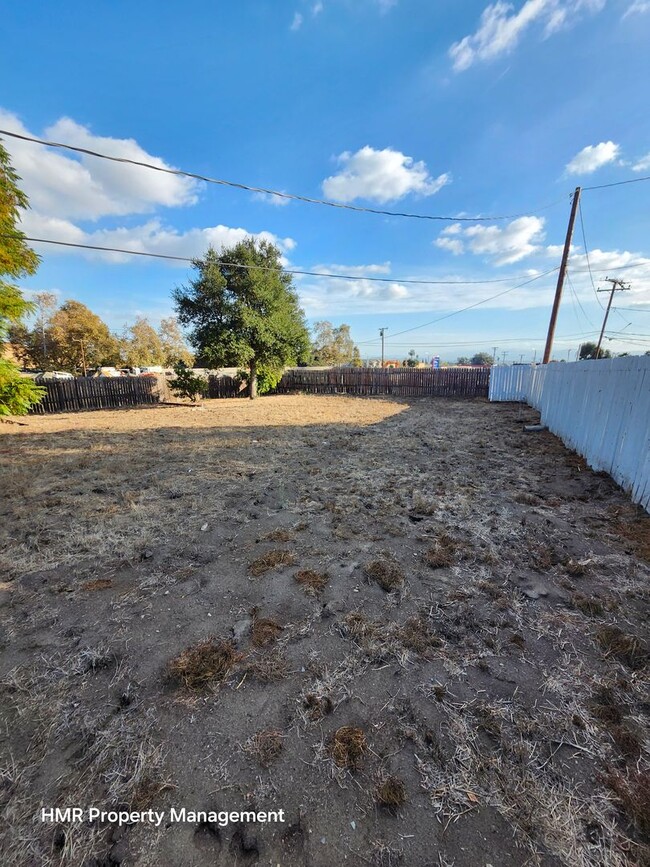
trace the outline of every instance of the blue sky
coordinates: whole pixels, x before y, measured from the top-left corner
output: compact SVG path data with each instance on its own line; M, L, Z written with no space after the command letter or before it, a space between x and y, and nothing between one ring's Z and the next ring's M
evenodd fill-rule
M4 138L32 205L22 227L30 236L183 256L200 256L209 244L231 244L248 234L266 233L281 246L287 267L388 279L388 283L300 277L295 282L310 321L348 322L365 358L379 353L378 327L387 327L387 356L403 358L412 346L422 357L438 354L446 361L497 345L508 361L541 357L557 273L539 276L559 265L573 189L650 176L650 117L646 97L650 73L650 0L462 0L246 0L240 3L188 1L182 4L107 2L36 3L4 5L1 67L0 128L264 188L385 210L453 217L505 217L478 222L414 220L349 211L262 196ZM589 262L578 220L558 326L555 356L562 359L599 331L606 295L594 293L607 275L630 281L631 290L616 297L619 310L611 314L605 346L616 352L650 350L650 180L582 193L582 207ZM26 291L52 291L87 304L117 330L140 314L154 322L172 313L171 289L191 276L185 265L34 244L43 259L39 272L23 284ZM505 291L505 295L429 326L425 324ZM451 281L446 285L412 285L402 280Z

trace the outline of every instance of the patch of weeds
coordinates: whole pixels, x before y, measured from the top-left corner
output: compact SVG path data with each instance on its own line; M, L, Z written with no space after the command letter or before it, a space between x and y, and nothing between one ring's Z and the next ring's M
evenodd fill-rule
M525 646L525 639L520 633L514 633L510 638L510 643L523 650Z
M457 561L461 548L460 543L447 533L442 533L438 538L433 546L425 553L424 558L425 563L432 569L445 568L453 565Z
M257 558L250 564L249 569L251 573L254 577L258 577L279 566L289 566L295 564L295 555L287 550L277 549L266 553Z
M624 632L617 626L602 626L595 632L594 637L607 656L613 656L632 670L638 670L644 667L648 661L648 653L639 639Z
M275 642L284 628L275 620L268 618L262 618L254 616L250 631L252 644L256 647L265 647Z
M308 716L311 721L315 721L332 712L334 707L332 700L328 695L318 696L310 692L304 697L303 706L306 711Z
M529 564L535 571L542 572L548 572L557 562L556 553L553 548L543 545L536 545L529 551L528 560Z
M377 841L372 848L370 862L373 867L397 867L401 862L403 858L403 851L381 841Z
M339 767L354 770L359 768L368 748L365 735L361 728L352 726L343 726L335 731L328 745L328 751L335 764Z
M288 542L294 538L294 534L289 530L282 528L278 528L264 535L260 541Z
M364 575L368 578L375 581L385 592L390 592L399 589L403 586L405 579L405 575L398 565L389 560L382 559L370 562L364 566Z
M539 505L541 501L540 501L539 497L536 496L527 492L522 492L515 494L514 501L521 504L530 505Z
M635 554L646 561L650 561L650 518L641 507L628 506L613 510L613 516L616 520L614 531L620 536L631 542Z
M187 689L195 690L207 687L211 683L224 681L242 657L235 649L231 641L210 638L184 650L178 657L169 662L167 666L167 674L170 679L179 683Z
M422 618L414 617L406 621L404 625L396 629L394 634L403 646L418 653L421 657L426 657L432 648L440 648L443 644L442 640L431 632L426 622Z
M262 656L256 656L248 662L246 670L251 676L262 682L267 683L278 681L288 676L289 668L286 658L281 652L277 650Z
M640 755L642 748L642 744L637 734L629 725L624 724L620 725L612 726L609 730L614 742L626 761L631 762L636 762Z
M263 767L267 767L281 754L283 747L283 736L279 730L261 730L247 740L243 747L244 752L254 757L259 764Z
M481 579L476 584L477 587L488 595L494 600L507 598L506 597L502 589L491 582L483 579Z
M342 630L346 636L361 643L378 637L385 628L381 622L372 620L367 617L361 612L357 611L353 611L344 618L341 624Z
M604 776L604 782L617 796L624 812L630 821L640 833L646 836L650 835L650 771L630 771L625 775L617 771L612 770Z
M479 729L496 738L500 737L501 731L501 723L499 719L492 709L487 704L479 703L473 709L474 718L475 716Z
M300 570L294 575L294 579L303 589L307 594L316 595L323 591L329 581L329 577L327 573L321 573L308 569Z
M595 596L587 596L579 592L572 594L571 601L572 606L580 611L587 616L593 617L602 616L605 611L603 604L599 598Z
M401 779L395 776L387 776L377 784L374 793L375 800L381 806L394 810L403 805L406 800L406 791L404 783Z
M107 589L112 587L112 579L94 579L85 582L81 585L81 589L87 591L97 591Z
M625 707L611 686L602 685L594 692L591 708L593 715L602 722L607 725L619 725L622 721Z
M572 559L569 559L563 562L563 567L566 572L573 577L584 577L589 571L589 563L582 561L576 561Z

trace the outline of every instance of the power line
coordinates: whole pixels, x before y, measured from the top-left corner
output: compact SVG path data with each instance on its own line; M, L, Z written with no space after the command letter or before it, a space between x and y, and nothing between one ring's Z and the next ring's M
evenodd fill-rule
M638 182L650 180L650 176L643 176L645 177L634 178L628 179L621 181L587 187L582 187L583 191L589 191L630 184Z
M420 329L447 319L488 302L525 286L559 269L555 267L543 273L494 295L479 301L426 323L406 329L391 335L391 338ZM359 345L372 342L374 341L362 341Z
M444 280L446 281L404 279L396 277L378 277L349 275L333 273L281 268L283 273L305 276L322 277L352 281L365 281L423 285L477 285L508 282L516 277L493 278L484 280ZM199 261L199 257L194 258L117 248L30 237L25 235L13 235L9 233L0 233L0 237L20 237L24 240L34 243L43 243L61 246L153 258L191 263ZM223 265L236 268L274 271L278 269L255 265L245 265L236 263L222 262Z
M444 216L391 211L347 204L269 189L177 169L159 166L142 161L113 156L88 149L59 142L55 142L0 129L0 134L49 147L64 149L111 161L140 167L177 176L187 177L207 183L226 186L250 192L265 194L281 198L346 210L388 216L434 221L455 222L483 222L513 219L529 215L517 214L494 216L461 217L455 216ZM554 202L546 207L551 207Z
M599 306L602 308L602 304L598 296L592 272L589 256L589 252L586 240L582 207L581 203L579 203L579 214L581 226L584 249L592 288Z
M632 307L634 308L624 307L613 307L614 310L624 310L632 312L650 313L650 308L640 308Z

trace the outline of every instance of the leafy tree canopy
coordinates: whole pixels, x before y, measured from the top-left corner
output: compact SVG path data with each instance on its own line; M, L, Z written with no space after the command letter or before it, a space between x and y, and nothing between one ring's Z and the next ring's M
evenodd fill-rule
M204 258L193 263L197 276L186 285L176 288L173 292L180 324L190 327L190 341L205 362L214 367L247 365L250 370L250 397L257 395L257 375L261 365L270 370L281 370L285 365L295 364L308 357L310 348L309 336L291 277L282 270L279 249L266 240L257 241L252 237L218 253L210 246Z
M164 349L159 335L149 323L146 318L138 317L134 324L127 328L123 343L124 359L128 367L137 367L159 365L164 364L165 354Z
M19 231L17 225L20 219L20 211L28 207L27 198L18 186L18 177L12 167L6 150L0 142L0 350L7 339L10 327L19 325L22 317L33 310L33 305L25 300L14 280L33 274L37 270L39 259L36 253L25 243L24 234ZM0 415L21 415L26 413L32 405L38 402L44 392L30 380L21 376L17 367L6 358L0 358Z
M320 321L315 323L314 328L312 362L317 365L337 365L354 363L354 353L356 348L350 334L350 326L345 323L335 328L330 321Z
M471 361L471 365L494 365L494 360L493 356L488 353L484 352L480 352L472 356Z
M182 361L188 366L192 365L194 359L181 332L178 321L175 317L162 318L158 333L163 351L163 362L166 367L173 367L178 361Z
M58 368L73 371L81 369L84 358L87 367L110 365L119 365L122 361L120 341L111 333L106 323L81 302L68 299L53 315L50 324L50 333L52 344L52 364Z
M586 342L581 345L579 355L580 360L603 358L611 358L611 351L601 348L596 356L597 344L592 342Z

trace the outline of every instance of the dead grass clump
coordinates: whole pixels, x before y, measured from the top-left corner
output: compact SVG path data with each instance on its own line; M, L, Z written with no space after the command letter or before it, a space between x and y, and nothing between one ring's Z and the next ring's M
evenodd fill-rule
M281 754L283 747L283 737L281 732L277 730L263 730L258 732L246 741L243 747L244 751L255 758L262 767L267 767Z
M251 573L254 577L258 577L279 566L289 566L295 564L295 555L290 551L279 549L275 549L259 557L252 562L249 567Z
M631 762L636 762L640 756L642 749L642 744L638 735L629 725L624 724L622 725L612 726L609 730L614 742L626 761Z
M289 530L282 528L277 528L262 537L261 541L287 542L292 540L294 538L294 534Z
M432 648L440 648L443 644L442 640L431 632L426 622L422 618L414 617L406 621L404 625L396 630L395 635L403 646L418 653L421 656L426 657Z
M433 546L424 554L424 559L428 566L434 569L449 567L457 561L462 545L447 533L442 533Z
M262 656L257 656L250 660L246 668L247 674L262 682L267 683L278 681L288 676L289 670L289 666L285 656L281 652L277 650Z
M617 626L602 626L595 632L595 639L608 656L614 656L621 662L633 670L638 670L644 667L648 661L648 653L639 639L624 632Z
M214 682L222 682L242 658L230 641L210 638L185 650L177 657L168 663L167 673L170 678L181 683L185 688L194 690L203 688Z
M275 642L282 631L283 627L273 619L254 617L250 632L252 644L257 647L265 647Z
M591 709L594 716L607 725L619 725L622 721L624 713L624 706L616 693L611 686L601 685L594 694Z
M646 836L650 835L650 771L630 771L626 776L617 771L610 771L604 778L605 784L616 794L627 817L642 835Z
M619 535L631 542L635 554L646 561L650 561L650 518L640 507L628 506L613 510L613 516L616 520L614 531Z
M85 582L81 585L81 589L87 591L96 591L106 589L112 587L112 579L94 579Z
M378 583L381 588L387 592L397 590L403 586L405 579L405 575L398 565L388 560L383 559L373 561L365 565L363 570L366 577Z
M367 744L365 734L361 728L352 726L343 726L335 731L329 744L329 754L338 767L354 770L358 768L367 750Z
M553 548L543 545L537 545L529 550L528 562L533 569L539 572L548 572L557 562L556 554Z
M587 596L579 592L575 592L571 598L571 604L587 616L594 617L603 615L605 610L602 602L595 596Z
M589 563L585 561L576 561L572 559L568 559L563 563L564 570L573 577L583 577L589 572Z
M332 700L328 695L318 696L312 693L308 693L303 700L303 706L307 713L310 720L315 721L332 712L334 708Z
M392 809L396 809L404 804L406 800L406 791L404 783L400 778L393 776L388 776L377 785L375 789L375 800L382 806Z
M325 573L321 573L308 569L300 570L294 575L294 579L308 594L316 595L322 591L329 582L329 576Z
M524 649L525 645L525 639L520 633L514 633L510 638L510 643L520 648L520 649Z
M360 611L354 611L345 616L342 622L343 630L346 636L361 643L376 638L382 631L384 627L382 623L370 619Z

